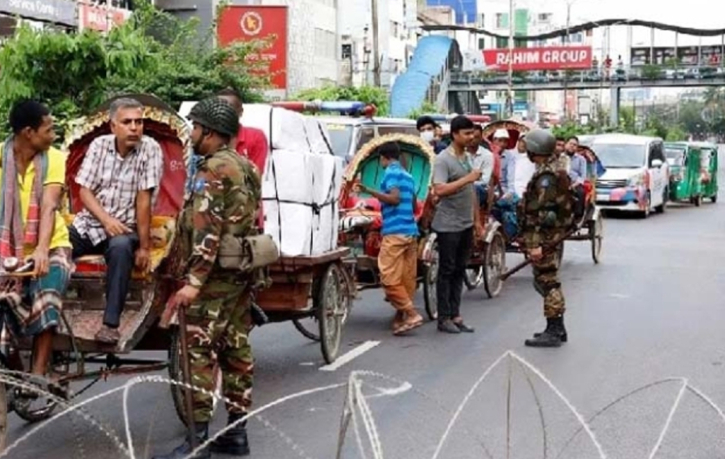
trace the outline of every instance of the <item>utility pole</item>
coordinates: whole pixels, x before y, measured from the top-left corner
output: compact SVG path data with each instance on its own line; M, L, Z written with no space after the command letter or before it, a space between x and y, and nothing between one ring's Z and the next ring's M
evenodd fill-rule
M509 27L508 50L508 79L507 83L508 87L508 92L506 102L506 114L507 118L511 118L513 115L514 100L513 81L513 61L514 39L514 17L515 9L514 0L509 0Z
M381 87L381 78L379 48L379 32L378 9L378 0L371 0L372 25L373 43L373 56L374 62L373 66L374 78L374 87Z
M564 119L567 120L569 119L568 105L568 80L567 71L564 74L564 88L563 107ZM566 29L566 36L564 37L567 47L570 43L570 37L569 33L570 29L571 12L571 8L575 0L567 0L567 6Z

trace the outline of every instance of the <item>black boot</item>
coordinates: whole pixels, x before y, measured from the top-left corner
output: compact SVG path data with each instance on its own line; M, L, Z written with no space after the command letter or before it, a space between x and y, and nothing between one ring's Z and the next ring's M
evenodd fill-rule
M187 433L187 437L184 443L176 448L170 453L166 455L162 455L154 456L153 459L181 459L185 458L196 448L208 440L208 423L196 423L195 447L193 449ZM211 452L208 446L198 453L189 459L211 459Z
M558 318L547 319L547 329L536 337L525 341L525 345L531 347L560 347L562 343L562 336L566 334L563 324L563 319L560 317Z
M246 425L246 421L237 424L212 442L211 451L215 453L220 454L239 456L246 456L250 454L250 450L247 436ZM234 414L230 413L228 417L228 425L233 424L246 415L242 414Z
M557 327L561 342L565 344L568 340L567 332L564 326L563 319L563 315L559 319L560 319L560 327ZM543 333L548 332L553 333L552 324L552 319L548 319L547 320L547 325L546 329L542 332L538 332L533 334L533 338L539 338Z

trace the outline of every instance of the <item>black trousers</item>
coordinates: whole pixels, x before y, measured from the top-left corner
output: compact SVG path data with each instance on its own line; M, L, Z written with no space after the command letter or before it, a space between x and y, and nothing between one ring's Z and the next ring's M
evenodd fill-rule
M72 255L73 259L90 255L103 255L107 266L106 281L106 305L103 324L111 328L118 328L128 292L132 272L135 262L135 252L140 244L137 234L124 235L108 238L96 246L85 236L80 235L72 225L69 229L70 241L73 247Z
M440 322L460 316L460 309L461 297L466 270L473 244L473 227L459 232L437 232L437 236L439 256L439 262L437 284L438 318Z

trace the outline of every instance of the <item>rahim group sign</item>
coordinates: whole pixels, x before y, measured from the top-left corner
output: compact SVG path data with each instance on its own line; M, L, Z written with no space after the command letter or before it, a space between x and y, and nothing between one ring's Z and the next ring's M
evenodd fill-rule
M261 61L265 63L262 73L271 75L271 85L277 89L287 89L287 29L288 19L286 6L227 6L222 10L218 19L218 45L224 46L237 41L270 40L270 45L260 52L248 56L249 60Z
M514 71L551 70L586 69L591 69L593 55L591 46L562 46L560 47L516 48L512 50L511 55L512 66ZM491 50L483 50L483 57L486 68L490 70L506 71L509 67L509 49L493 49Z

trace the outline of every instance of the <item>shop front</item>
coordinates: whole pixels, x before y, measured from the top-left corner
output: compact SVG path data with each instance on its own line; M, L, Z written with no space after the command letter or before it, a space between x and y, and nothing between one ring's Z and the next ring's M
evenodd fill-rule
M78 20L77 3L72 0L0 0L0 39L12 35L18 24L18 18L22 21L26 21L38 26L69 30L76 30L78 26Z

